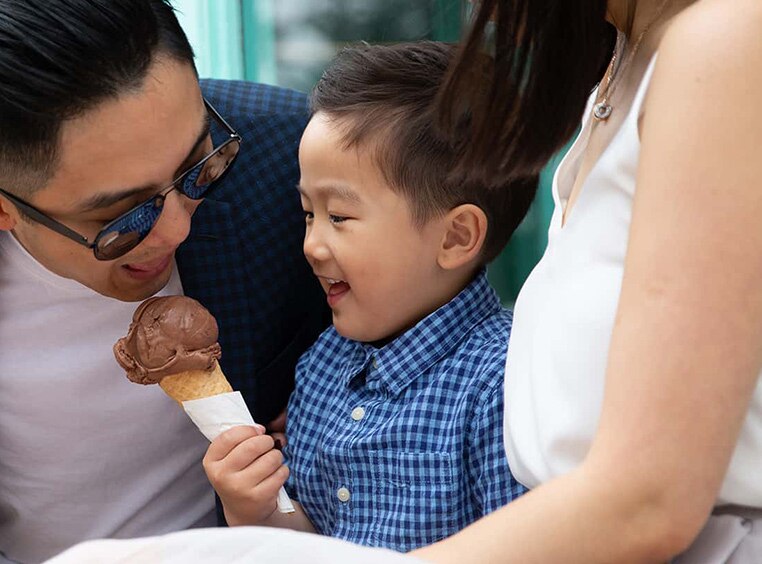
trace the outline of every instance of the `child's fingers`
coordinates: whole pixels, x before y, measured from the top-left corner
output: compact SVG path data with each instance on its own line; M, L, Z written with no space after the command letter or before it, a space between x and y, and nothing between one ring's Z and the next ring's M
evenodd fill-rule
M288 469L282 463L279 451L274 450L263 455L243 471L225 473L220 471L219 464L213 468L209 477L217 492L223 500L223 504L229 508L235 505L248 507L248 511L269 506L276 499L278 490L288 477Z
M283 459L280 451L272 449L262 454L255 460L237 474L237 478L248 484L260 484L265 481L283 466Z
M240 444L248 439L261 435L261 426L236 426L224 432L213 440L204 458L204 463L220 461L225 458Z
M270 499L277 497L279 489L284 485L288 478L289 474L289 469L286 465L281 465L275 471L259 483L258 487L259 493L263 498Z
M237 445L221 462L229 472L240 472L258 461L261 457L266 456L269 452L274 450L274 441L270 436L264 435L248 438Z
M278 458L268 453L273 452L280 458L280 452L273 449L273 441L269 436L263 435L249 438L235 446L224 459L212 461L204 457L203 466L209 480L215 489L225 491L243 491L255 487L261 479L267 477L274 469Z

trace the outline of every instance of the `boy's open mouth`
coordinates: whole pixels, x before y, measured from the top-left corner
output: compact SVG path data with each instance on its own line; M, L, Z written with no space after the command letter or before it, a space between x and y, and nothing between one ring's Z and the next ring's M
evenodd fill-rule
M351 288L349 284L345 281L341 280L326 278L326 281L329 283L329 287L327 291L327 300L330 307L332 307L336 304L348 293Z

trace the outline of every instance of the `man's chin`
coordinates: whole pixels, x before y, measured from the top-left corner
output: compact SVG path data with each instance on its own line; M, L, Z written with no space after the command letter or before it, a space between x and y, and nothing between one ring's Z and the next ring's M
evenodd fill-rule
M149 280L135 280L129 277L120 276L122 279L102 291L96 288L94 290L105 296L126 302L139 302L151 297L164 288L169 282L172 272L172 266L170 266L158 276Z

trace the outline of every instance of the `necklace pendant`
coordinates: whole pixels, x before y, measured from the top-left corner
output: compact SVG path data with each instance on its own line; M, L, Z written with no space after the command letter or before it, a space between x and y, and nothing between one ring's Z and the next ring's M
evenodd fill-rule
M607 120L610 116L613 110L612 106L604 102L600 102L594 106L593 112L593 116L598 120L603 121Z

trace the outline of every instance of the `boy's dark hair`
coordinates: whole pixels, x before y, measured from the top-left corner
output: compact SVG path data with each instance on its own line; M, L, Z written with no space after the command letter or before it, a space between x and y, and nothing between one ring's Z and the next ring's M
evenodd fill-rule
M0 0L0 187L19 195L27 195L42 187L53 174L57 163L60 132L63 123L86 112L104 101L140 88L155 57L160 54L193 66L193 51L177 20L169 0Z
M428 219L440 215L461 204L470 203L480 207L488 217L488 230L481 257L484 264L497 256L525 215L533 199L537 183L536 175L508 183L473 182L453 174L458 155L468 140L448 141L436 128L434 100L457 49L451 44L428 41L383 46L363 44L343 49L323 74L311 94L311 111L321 112L336 123L346 148L363 145L369 149L390 187L407 198L411 204L415 223L422 226ZM459 131L468 132L465 120Z

